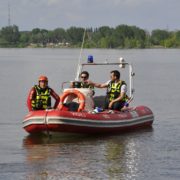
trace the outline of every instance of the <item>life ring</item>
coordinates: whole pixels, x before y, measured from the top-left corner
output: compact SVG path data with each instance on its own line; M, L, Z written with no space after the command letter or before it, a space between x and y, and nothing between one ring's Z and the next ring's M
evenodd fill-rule
M58 109L62 110L64 106L64 101L69 95L73 95L72 94L77 96L79 100L79 107L77 111L79 112L83 110L85 106L85 98L84 94L79 91L75 89L70 89L66 91L61 95L60 100L60 102L58 108Z

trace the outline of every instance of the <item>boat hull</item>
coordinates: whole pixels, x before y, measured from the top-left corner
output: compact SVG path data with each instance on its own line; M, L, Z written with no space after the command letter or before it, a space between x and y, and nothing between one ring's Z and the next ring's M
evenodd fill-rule
M26 131L31 134L35 133L46 132L55 132L78 133L94 134L101 133L120 133L126 131L149 127L153 124L154 116L152 112L148 107L144 106L139 106L128 111L122 112L114 111L110 113L108 111L104 111L96 114L85 112L75 112L55 110L37 111L32 111L27 115L23 121L23 126Z

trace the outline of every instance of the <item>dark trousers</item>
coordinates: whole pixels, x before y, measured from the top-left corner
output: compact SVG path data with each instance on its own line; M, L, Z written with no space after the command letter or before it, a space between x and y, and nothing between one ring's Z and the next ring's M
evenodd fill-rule
M67 103L63 104L67 107L68 107L68 111L72 111L76 112L78 110L79 106L79 104L75 102L69 102L71 103Z
M111 109L112 110L119 110L119 112L124 105L124 102L120 101L116 101L118 102L113 103L113 105ZM105 104L104 109L110 109L108 107L110 102L108 98L105 99Z

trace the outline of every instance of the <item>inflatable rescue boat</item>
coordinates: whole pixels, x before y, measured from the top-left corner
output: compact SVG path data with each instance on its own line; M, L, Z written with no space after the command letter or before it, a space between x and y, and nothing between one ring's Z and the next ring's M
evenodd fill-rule
M134 130L138 128L144 128L149 127L152 125L154 118L153 112L149 108L145 106L129 107L121 111L109 110L105 110L101 109L102 105L104 101L104 96L97 97L93 97L93 93L91 89L85 88L77 88L79 87L63 89L62 86L63 91L60 97L61 101L57 109L52 109L33 111L29 112L25 117L23 121L23 127L29 134L38 133L63 132L68 133L84 133L88 134L101 133L120 133L125 131ZM125 62L121 61L117 63L92 63L81 64L78 74L82 71L82 68L86 65L96 66L97 65L119 65L123 68L128 65L129 67L130 96L132 100L134 91L133 86L133 78L134 74L132 70L132 66ZM68 105L75 105L77 108L72 108Z

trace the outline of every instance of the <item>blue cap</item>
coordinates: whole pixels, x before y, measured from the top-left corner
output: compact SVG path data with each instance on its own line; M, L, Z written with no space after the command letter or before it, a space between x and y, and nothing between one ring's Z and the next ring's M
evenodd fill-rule
M88 63L93 63L93 56L92 55L88 55Z

